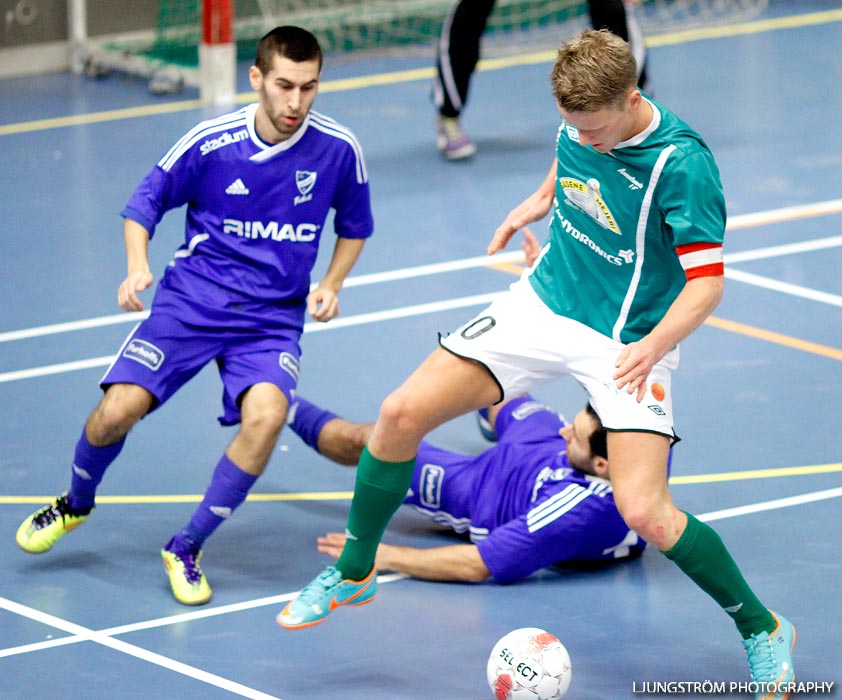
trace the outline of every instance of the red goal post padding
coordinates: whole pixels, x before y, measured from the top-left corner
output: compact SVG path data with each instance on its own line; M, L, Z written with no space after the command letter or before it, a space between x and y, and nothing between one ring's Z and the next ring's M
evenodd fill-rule
M210 45L227 44L233 42L233 0L203 0L202 9L203 37L203 43Z

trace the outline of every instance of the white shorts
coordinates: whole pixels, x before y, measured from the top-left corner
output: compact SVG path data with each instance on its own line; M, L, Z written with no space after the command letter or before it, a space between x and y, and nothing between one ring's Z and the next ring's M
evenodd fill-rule
M455 355L474 360L486 366L499 385L502 399L528 392L538 384L570 374L584 386L606 430L655 432L675 439L671 398L671 371L678 367L678 348L671 350L653 368L648 377L646 394L640 403L624 389L618 390L614 378L616 360L625 345L576 321L556 314L544 304L525 277L510 286L509 291L455 332L440 339L440 344Z

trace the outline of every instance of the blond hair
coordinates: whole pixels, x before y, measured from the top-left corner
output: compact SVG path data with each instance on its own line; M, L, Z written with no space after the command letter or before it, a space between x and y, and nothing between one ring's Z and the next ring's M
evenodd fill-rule
M628 94L637 84L637 67L631 48L627 42L607 30L585 30L578 36L563 45L558 51L556 60L551 73L551 81L553 94L560 107L569 112L592 112L604 108L620 107Z

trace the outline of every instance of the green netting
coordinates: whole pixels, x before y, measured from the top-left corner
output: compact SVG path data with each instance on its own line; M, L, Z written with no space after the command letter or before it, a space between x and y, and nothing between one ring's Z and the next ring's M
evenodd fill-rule
M280 24L294 24L307 28L318 37L326 53L367 51L433 43L438 36L442 22L454 0L234 0L234 29L238 60L253 60L257 40L268 30ZM198 48L201 37L200 0L161 0L154 40L143 42L114 41L102 48L109 52L121 55L128 63L143 61L152 66L174 66L190 69L198 67ZM642 0L636 11L646 33L746 20L759 14L768 5L768 0ZM489 22L487 34L518 36L530 36L525 30L546 29L586 15L587 0L498 0Z
M266 31L279 24L297 24L310 30L318 37L325 53L378 49L413 44L428 44L435 41L452 0L236 0L235 5L235 38L238 58L244 60L253 59L256 42ZM185 67L196 67L198 63L198 47L201 37L200 0L161 0L154 43L146 45L122 46L113 45L109 48L135 53L153 60ZM500 0L489 21L488 34L545 27L568 20L584 13L586 7L585 0Z

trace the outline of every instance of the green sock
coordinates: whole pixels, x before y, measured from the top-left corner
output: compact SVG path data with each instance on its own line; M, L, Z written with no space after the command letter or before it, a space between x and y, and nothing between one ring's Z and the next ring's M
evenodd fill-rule
M676 544L664 554L709 595L732 617L744 639L761 632L773 632L776 626L775 618L760 602L749 586L717 533L710 527L687 512L688 525Z
M353 497L347 523L348 538L336 566L342 573L344 578L359 580L365 577L373 567L377 548L389 521L403 502L412 481L415 458L405 462L386 462L373 457L366 447L360 456Z

